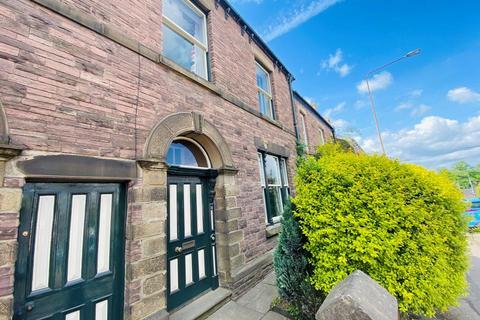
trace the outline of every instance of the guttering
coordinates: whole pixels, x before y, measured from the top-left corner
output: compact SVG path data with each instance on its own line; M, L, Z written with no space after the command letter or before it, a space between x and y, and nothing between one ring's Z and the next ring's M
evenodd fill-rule
M294 130L296 139L298 142L300 139L298 129L297 111L296 110L294 99L294 92L292 87L292 83L294 79L294 78L290 76L286 79L288 79L290 95L291 100L291 104L293 119Z

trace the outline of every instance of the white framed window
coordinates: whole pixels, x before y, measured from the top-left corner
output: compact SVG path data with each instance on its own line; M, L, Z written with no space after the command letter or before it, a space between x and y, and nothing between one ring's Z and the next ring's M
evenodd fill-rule
M266 222L270 224L280 221L284 206L289 197L290 192L289 189L287 172L286 167L286 160L280 157L264 153L258 152L258 160L260 171L260 182L262 187L265 206Z
M300 114L300 118L302 129L303 141L308 151L309 141L308 143L308 138L306 124L305 114L301 113Z
M323 145L326 143L325 134L324 129L323 128L319 128L320 140L320 144Z
M259 103L260 112L269 118L274 119L273 103L273 99L271 89L271 85L270 76L268 72L256 61L256 74L257 88Z
M198 8L194 4L187 0L163 0L163 23L162 27L163 35L163 55L188 70L205 79L208 79L207 60L208 47L207 42L206 15Z

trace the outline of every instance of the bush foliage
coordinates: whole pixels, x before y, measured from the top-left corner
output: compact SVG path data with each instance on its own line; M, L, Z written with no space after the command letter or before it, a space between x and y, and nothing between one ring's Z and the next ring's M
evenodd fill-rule
M313 268L308 264L307 257L307 253L303 246L305 242L297 221L295 221L291 208L290 203L285 206L283 216L282 227L277 247L274 256L274 265L276 276L276 281L280 296L284 299L295 309L290 311L297 319L313 319L324 298L321 292L315 289L310 280L309 276Z
M462 195L449 179L420 167L406 164L380 156L356 155L332 144L319 149L318 157L309 157L303 161L297 171L296 184L296 197L292 200L295 206L295 215L306 238L304 247L310 255L309 262L314 268L311 279L316 289L327 294L335 285L357 269L363 270L398 298L400 311L433 317L436 311L443 311L457 303L457 299L466 291L465 273L468 267L466 231L467 223L463 213Z

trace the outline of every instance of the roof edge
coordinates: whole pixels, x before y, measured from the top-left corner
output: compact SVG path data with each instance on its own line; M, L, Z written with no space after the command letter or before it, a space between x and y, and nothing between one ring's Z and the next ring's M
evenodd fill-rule
M331 128L334 133L335 131L335 129L332 124L323 117L307 100L296 91L294 90L293 92L295 97L297 97L303 105L304 105L311 111L324 123L330 128Z
M215 6L217 9L220 4L225 11L226 18L231 15L234 19L240 26L262 50L266 51L265 52L274 63L276 67L277 65L292 81L296 79L293 75L269 47L267 44L259 35L241 16L227 0L215 0Z

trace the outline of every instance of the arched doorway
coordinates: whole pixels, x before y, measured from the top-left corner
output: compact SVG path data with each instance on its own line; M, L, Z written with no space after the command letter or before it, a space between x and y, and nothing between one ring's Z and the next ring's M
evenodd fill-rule
M219 284L218 274L227 268L224 262L217 263L216 253L218 252L216 245L214 202L217 176L236 173L228 146L218 130L198 113L178 113L165 118L153 129L147 141L144 153L145 161L160 162L166 165L167 194L166 249L167 253L166 270L166 296L168 312L175 309L207 290L216 288Z
M185 137L177 137L171 144L167 153L167 162L169 166L167 178L167 309L171 310L192 299L204 291L218 287L218 281L216 255L216 243L214 217L213 199L217 170L211 169L211 164L208 155L200 144L193 139Z

